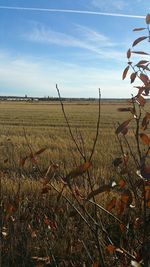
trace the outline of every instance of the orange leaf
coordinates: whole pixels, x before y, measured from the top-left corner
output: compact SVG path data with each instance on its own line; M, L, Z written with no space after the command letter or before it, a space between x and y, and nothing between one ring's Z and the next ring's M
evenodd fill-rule
M92 266L93 267L100 267L98 260L97 262L94 262Z
M147 36L143 36L138 38L133 42L132 46L134 46L138 44L140 42L148 38Z
M122 80L124 80L125 79L128 72L130 66L128 65L124 70L122 76Z
M110 244L106 247L106 248L109 253L113 253L115 251L116 247L114 245Z
M140 136L140 137L143 143L143 144L148 145L150 144L150 139L146 134L142 133L138 135Z
M121 188L124 188L126 184L126 182L122 179L121 179L118 184Z

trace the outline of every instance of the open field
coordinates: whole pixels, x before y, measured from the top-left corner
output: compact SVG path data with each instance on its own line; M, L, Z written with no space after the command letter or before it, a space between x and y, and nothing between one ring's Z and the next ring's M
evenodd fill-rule
M47 266L54 267L98 267L102 248L106 267L113 266L129 266L131 259L127 252L132 250L132 246L137 246L137 252L140 245L134 243L135 236L140 238L141 228L135 228L130 237L129 230L123 230L121 226L133 221L133 213L129 216L129 208L125 209L118 215L117 211L110 206L112 199L118 199L117 193L109 190L95 197L96 203L109 210L113 209L113 213L121 221L116 221L116 219L102 209L98 209L91 203L84 200L92 190L111 182L125 181L120 190L128 184L128 178L133 177L130 186L137 181L136 170L134 165L130 162L128 173L121 174L117 172L112 163L115 158L121 156L121 150L115 133L115 126L133 116L127 112L118 112L117 108L129 106L127 102L118 100L118 102L110 101L101 102L101 121L97 143L92 161L92 166L82 176L72 173L75 177L72 186L66 186L64 178L72 170L84 162L71 138L59 103L0 102L0 159L2 226L2 266L7 267L42 267ZM88 161L95 138L98 113L98 102L76 102L63 104L72 130L79 147ZM136 156L136 145L133 139L134 124L132 123L127 137ZM110 246L110 242L125 249L126 254L117 255ZM38 154L36 158L29 156L43 148L47 149ZM149 102L144 108L150 110ZM45 174L50 166L49 173ZM132 202L136 203L136 197ZM125 198L129 196L124 193ZM125 153L127 148L125 144Z
M49 166L50 161L57 163L63 162L67 168L75 164L74 160L76 157L80 160L79 156L70 137L68 129L59 103L38 103L0 102L0 119L1 123L0 128L0 163L2 169L18 169L18 165L20 161L20 157L24 157L30 152L27 142L32 146L33 151L36 151L44 147L47 147L47 151L45 151L39 159L41 167L45 169ZM131 114L118 112L117 108L128 105L125 101L118 100L118 102L114 101L108 102L106 101L101 103L101 120L98 140L96 148L94 161L97 166L99 165L101 173L105 172L105 176L107 177L107 169L109 173L110 163L120 150L118 152L118 144L114 132L118 122L122 122L131 116ZM67 117L76 139L80 146L84 144L85 152L88 156L91 150L96 133L96 127L98 115L98 104L91 102L66 103L64 104ZM27 140L25 137L26 134Z

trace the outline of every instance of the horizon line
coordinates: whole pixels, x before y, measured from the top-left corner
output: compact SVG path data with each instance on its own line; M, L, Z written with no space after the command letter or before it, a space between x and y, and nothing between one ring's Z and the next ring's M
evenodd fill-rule
M112 16L117 17L134 18L143 19L146 17L144 16L137 15L133 15L118 13L109 13L103 12L91 11L83 10L67 9L63 9L45 8L28 7L12 6L0 6L0 9L15 10L33 11L44 12L48 12L65 13L74 13L78 14L93 15Z

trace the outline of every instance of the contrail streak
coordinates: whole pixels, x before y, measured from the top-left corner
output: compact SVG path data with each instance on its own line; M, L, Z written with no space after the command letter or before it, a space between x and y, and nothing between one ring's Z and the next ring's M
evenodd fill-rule
M146 16L132 15L123 14L115 13L107 13L101 12L89 11L81 10L65 9L58 9L42 8L38 8L30 7L32 8L26 7L10 6L0 6L0 9L15 10L33 11L42 12L49 12L66 13L74 13L79 14L94 15L111 16L118 17L133 18L144 19L145 17Z

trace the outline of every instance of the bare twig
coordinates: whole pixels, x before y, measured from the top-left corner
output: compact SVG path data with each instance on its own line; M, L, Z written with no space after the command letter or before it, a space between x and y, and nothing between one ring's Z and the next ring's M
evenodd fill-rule
M62 110L66 123L69 130L70 135L77 149L81 156L85 159L85 157L83 153L82 152L82 151L79 146L72 132L68 119L65 112L64 105L62 101L62 100L59 89L56 83L56 88L59 98Z
M101 108L101 93L99 88L99 107L98 118L97 123L96 134L93 145L91 153L89 160L90 162L92 158L95 150L96 144L98 139L99 131L100 122Z

